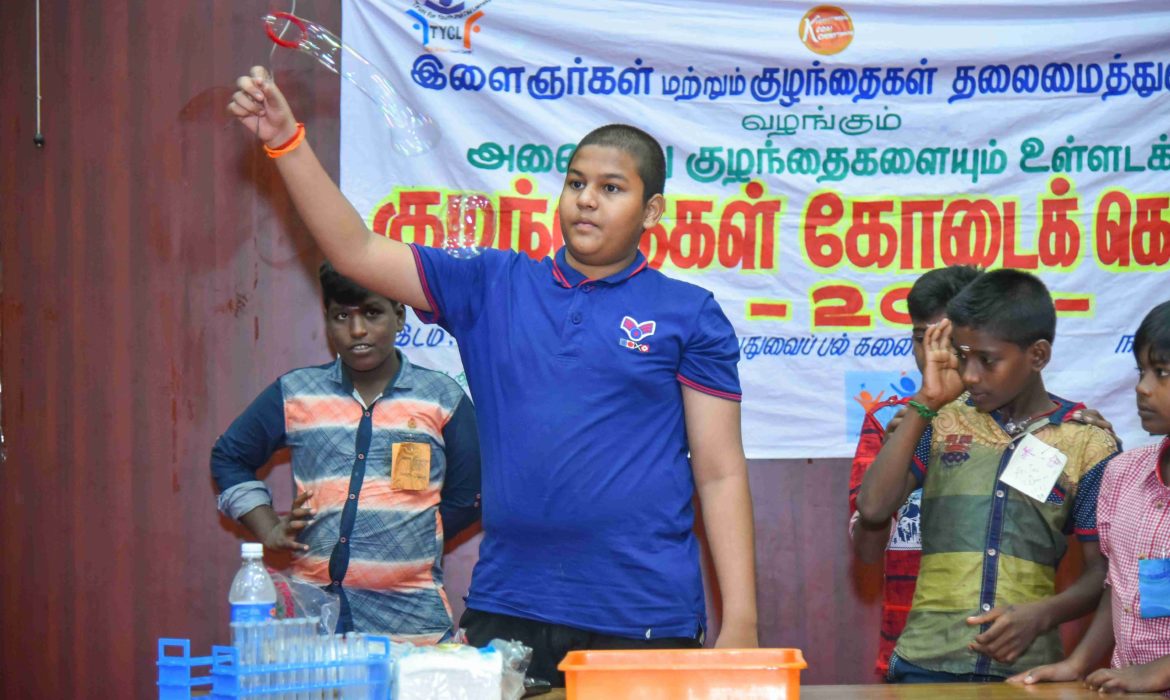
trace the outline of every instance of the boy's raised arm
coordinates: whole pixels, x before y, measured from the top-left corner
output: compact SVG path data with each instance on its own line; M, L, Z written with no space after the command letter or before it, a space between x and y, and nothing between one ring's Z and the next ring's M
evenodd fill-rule
M857 509L863 523L873 526L888 526L889 520L917 485L917 479L909 468L916 447L930 422L916 409L906 412L898 427L889 437L865 475L856 500ZM958 369L958 361L951 346L950 321L946 319L928 328L923 342L927 353L922 386L911 402L935 412L961 395L964 388Z
M709 395L683 385L682 390L686 428L696 488L722 601L722 626L715 646L727 648L753 648L758 646L757 607L755 579L754 518L742 441L739 403Z
M410 246L370 232L361 216L345 198L322 166L307 141L274 160L294 204L317 244L338 271L374 292L402 302L422 311L432 311L426 298ZM285 98L263 66L252 67L249 75L240 77L228 110L267 146L275 149L291 142L298 133L297 123Z
M867 529L874 530L884 528L888 534L891 519L917 485L917 479L909 468L916 446L929 424L927 420L915 412L908 415L899 430L889 438L867 471L857 495L857 512L860 517L857 530Z

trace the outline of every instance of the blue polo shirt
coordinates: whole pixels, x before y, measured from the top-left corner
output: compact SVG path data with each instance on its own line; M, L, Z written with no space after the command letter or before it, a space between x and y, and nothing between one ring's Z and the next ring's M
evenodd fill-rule
M684 421L681 385L738 402L738 341L711 292L649 269L641 253L629 267L603 280L589 280L566 263L564 249L538 262L518 253L490 250L472 259L454 259L440 249L415 245L416 263L432 313L418 313L422 321L438 323L455 336L479 417L482 460L482 519L484 535L467 602L470 608L633 638L694 637L706 622L692 504L694 488Z

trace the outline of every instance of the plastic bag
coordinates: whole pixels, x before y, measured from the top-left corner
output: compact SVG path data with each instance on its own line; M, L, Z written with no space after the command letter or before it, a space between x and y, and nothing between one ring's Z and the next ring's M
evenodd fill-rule
M501 700L518 700L526 694L525 675L532 658L532 649L517 641L507 641L500 639L493 639L487 646L501 653L503 667L501 687Z
M462 644L444 644L406 649L395 660L395 700L430 700L437 697L446 700L518 700L525 694L524 675L531 658L531 649L521 643L496 639L481 649Z
M276 617L281 619L299 617L317 617L320 621L319 634L332 634L336 629L340 613L340 595L328 592L318 585L300 580L280 572L269 571L277 592Z

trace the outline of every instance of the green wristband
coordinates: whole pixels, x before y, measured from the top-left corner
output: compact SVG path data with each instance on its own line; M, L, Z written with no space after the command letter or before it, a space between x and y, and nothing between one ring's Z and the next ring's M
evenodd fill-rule
M938 415L938 411L931 409L923 403L913 400L908 401L909 406L916 410L921 417L929 421Z

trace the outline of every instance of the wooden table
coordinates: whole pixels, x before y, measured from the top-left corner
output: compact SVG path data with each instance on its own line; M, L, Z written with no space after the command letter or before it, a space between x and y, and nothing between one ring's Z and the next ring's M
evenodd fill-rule
M912 684L906 685L888 684L819 686L802 686L801 700L826 700L838 698L858 698L876 700L923 700L941 698L948 700L1020 699L1045 700L1099 700L1102 696L1097 691L1089 690L1079 683L1040 684L1029 686L1005 683L959 683L955 684ZM1160 695L1133 694L1117 697L1151 699L1161 697Z
M897 685L887 684L802 686L800 700L835 700L839 698L857 698L873 700L934 700L942 697L948 700L1026 699L1037 700L1099 700L1102 696L1095 691L1088 690L1078 683L1041 684L1033 686L1025 686L1003 683L977 684L923 684ZM565 700L565 689L555 689L549 693L535 696L536 700ZM1109 696L1138 700L1152 700L1163 696L1147 694L1132 694L1121 696Z

